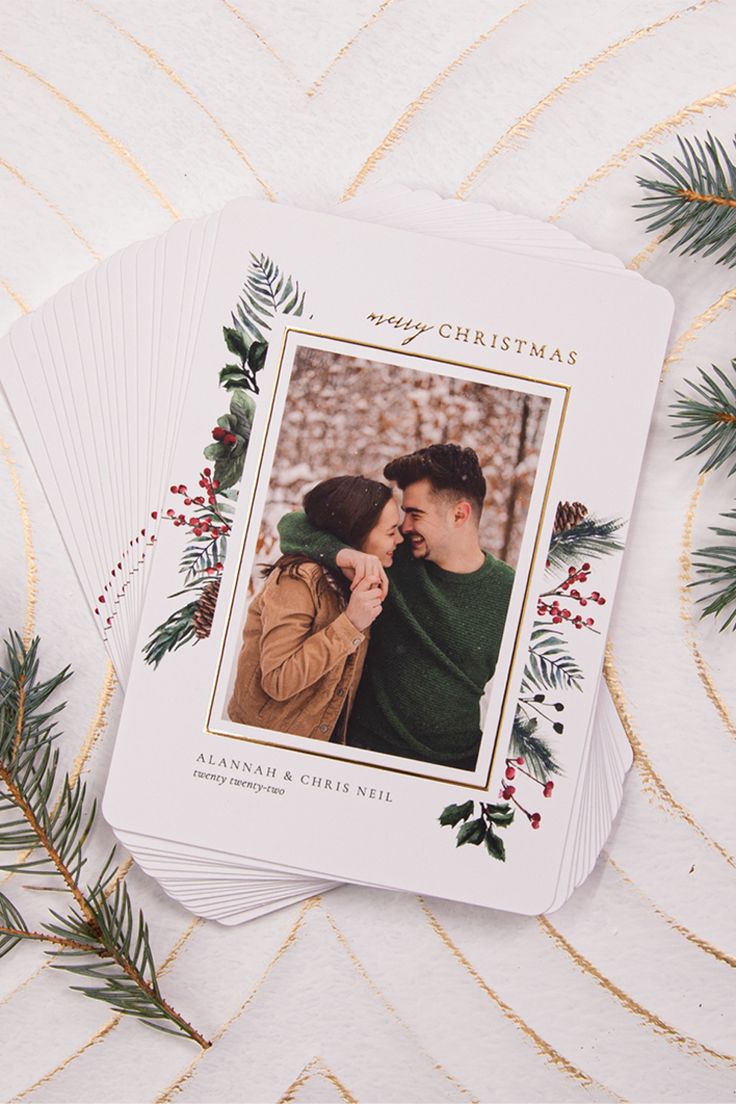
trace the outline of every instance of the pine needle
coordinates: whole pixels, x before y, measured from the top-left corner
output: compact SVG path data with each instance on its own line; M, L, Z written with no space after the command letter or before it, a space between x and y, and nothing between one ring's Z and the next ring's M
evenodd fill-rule
M0 667L0 851L34 850L34 860L0 864L0 869L40 873L57 879L70 899L67 912L50 909L50 919L41 932L31 931L16 906L4 894L0 894L0 958L26 939L48 944L52 967L76 974L85 984L71 987L147 1024L193 1040L204 1048L211 1044L164 999L160 991L144 914L134 911L125 882L121 879L110 892L115 867L113 850L96 877L82 885L81 874L87 863L86 845L95 821L96 803L87 801L85 784L58 775L58 751L53 745L59 736L54 720L64 704L47 707L48 700L69 676L68 668L44 682L38 676L38 638L26 648L19 634L12 632L6 642L6 664Z
M675 238L670 251L678 250L683 254L708 256L721 251L715 262L732 267L736 262L736 166L720 141L708 132L706 140L678 138L681 155L670 162L656 153L643 158L661 174L659 179L649 180L642 177L637 178L639 185L650 194L634 206L647 212L636 221L645 221L649 232L656 233L665 227L669 227L662 240Z

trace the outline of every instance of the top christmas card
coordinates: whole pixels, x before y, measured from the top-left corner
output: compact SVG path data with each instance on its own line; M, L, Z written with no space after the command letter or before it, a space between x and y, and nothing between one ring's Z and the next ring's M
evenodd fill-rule
M627 272L519 255L251 201L239 201L223 211L201 286L191 360L181 366L179 385L186 388L167 502L151 505L162 520L104 806L114 828L326 876L417 891L527 913L541 913L560 897L559 879L579 811L605 639L672 310L668 293Z

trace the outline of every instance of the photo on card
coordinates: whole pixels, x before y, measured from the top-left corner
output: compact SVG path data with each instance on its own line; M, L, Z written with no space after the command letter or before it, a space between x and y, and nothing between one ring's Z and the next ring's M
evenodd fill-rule
M288 328L285 333L260 439L251 446L241 494L233 537L241 552L227 611L207 724L208 732L446 781L482 784L489 776L496 746L513 709L507 700L527 605L531 573L547 542L540 541L569 388L556 382Z

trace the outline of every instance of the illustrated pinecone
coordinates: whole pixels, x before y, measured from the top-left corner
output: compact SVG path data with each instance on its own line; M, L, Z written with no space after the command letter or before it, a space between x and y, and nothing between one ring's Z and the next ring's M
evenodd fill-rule
M203 590L193 617L193 624L197 638L202 639L207 638L211 632L214 614L220 587L220 577L208 583Z
M558 505L553 530L555 534L569 530L581 522L588 515L588 508L580 502L559 502Z

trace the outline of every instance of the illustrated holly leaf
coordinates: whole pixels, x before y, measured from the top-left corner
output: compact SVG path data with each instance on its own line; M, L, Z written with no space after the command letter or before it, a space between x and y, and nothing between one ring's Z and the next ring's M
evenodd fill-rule
M247 361L250 346L242 330L225 326L223 328L223 334L225 342L229 351L240 357L244 362Z
M486 834L485 839L486 848L492 857L500 861L504 862L506 857L504 841L489 828Z
M255 402L249 393L244 390L239 389L233 391L231 396L230 415L234 420L234 427L231 431L243 439L246 445L248 443L255 413Z
M461 820L466 821L473 811L474 805L474 801L470 800L461 805L453 804L448 805L443 811L439 818L440 824L447 826L455 827Z
M514 821L514 811L509 804L499 804L495 805L490 805L486 807L488 816L492 823L499 827L507 827Z
M475 845L482 843L486 833L486 826L483 818L478 818L462 825L458 833L456 846L460 846L467 843L471 843Z
M250 347L248 354L248 365L255 374L262 369L265 363L266 356L268 349L268 344L264 342L255 341Z

